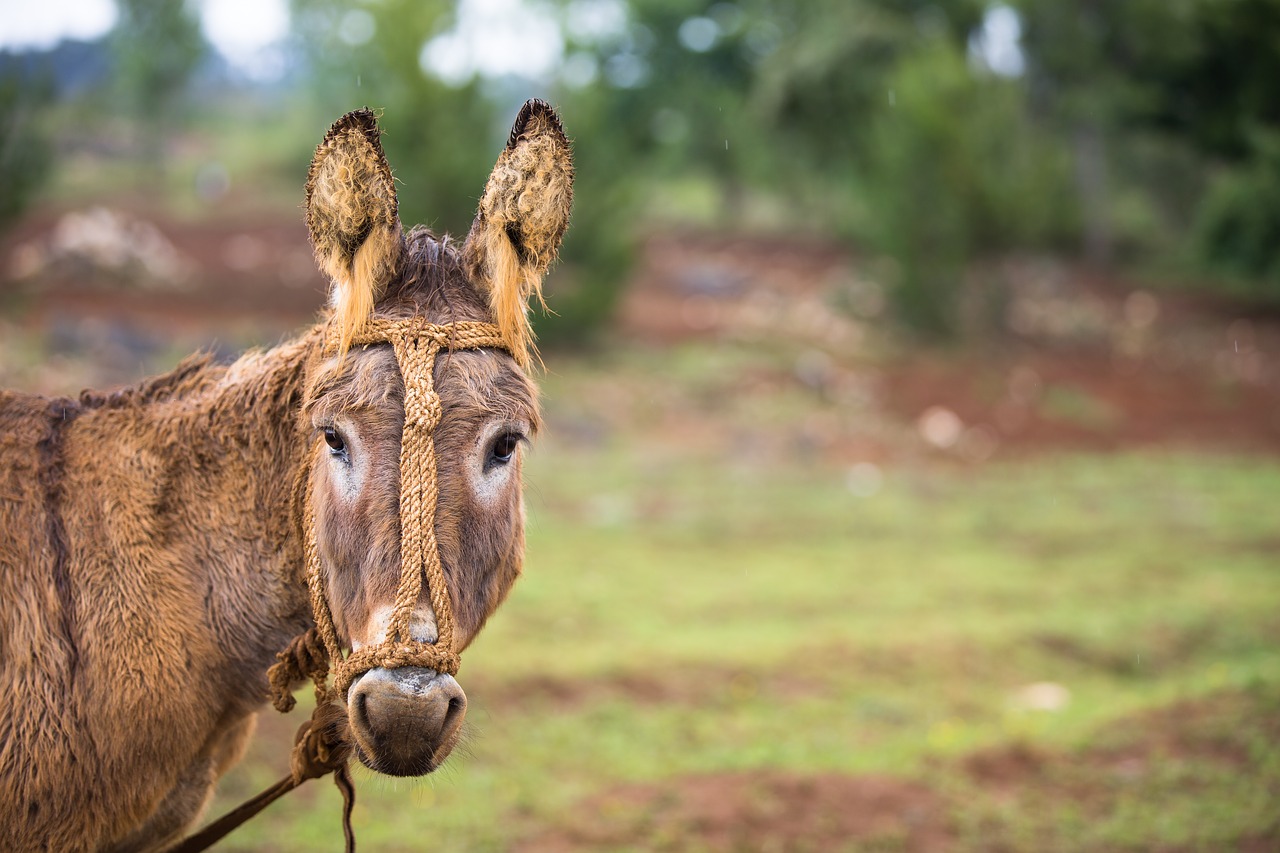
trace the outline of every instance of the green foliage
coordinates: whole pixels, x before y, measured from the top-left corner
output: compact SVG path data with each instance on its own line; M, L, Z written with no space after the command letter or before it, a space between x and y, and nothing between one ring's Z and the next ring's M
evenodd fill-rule
M598 173L588 163L579 171L584 184L697 177L711 181L722 192L722 228L741 221L744 194L750 190L785 197L801 220L873 245L896 261L898 315L917 331L936 338L954 335L959 325L958 296L965 267L975 254L1012 245L1044 245L1077 229L1066 150L1036 128L1025 108L1025 90L1015 83L976 73L966 60L966 43L984 10L977 1L938 6L909 0L758 0L733 4L709 4L692 0L630 0L627 28L613 37L569 45L572 52L589 54L604 72L601 84L564 93L584 137L612 152L606 168ZM597 234L629 228L632 212L614 207L612 221Z
M934 51L922 51L913 61L905 63L887 81L893 106L877 120L867 160L868 184L879 243L898 264L891 294L899 318L914 330L935 337L949 337L956 333L958 297L975 238L973 216L981 204L979 178L967 135L967 112L977 101L977 93L962 59L948 46L940 43Z
M1027 74L1040 98L1039 108L1067 129L1085 121L1107 125L1119 120L1133 121L1140 115L1152 115L1173 92L1168 86L1170 70L1199 50L1196 13L1219 0L1128 0L1122 3L1097 2L1063 3L1058 0L1012 0L1022 19L1022 45L1027 65Z
M47 178L52 164L52 148L46 131L39 121L39 110L50 98L49 85L25 83L14 76L0 76L0 228L6 226L20 215Z
M582 141L575 153L577 184L573 221L563 253L574 274L553 278L552 306L557 314L538 320L538 333L548 343L588 337L611 316L630 265L632 248L644 205L657 181L696 177L709 179L720 191L721 218L730 222L737 216L741 190L760 168L760 155L766 139L747 121L744 104L752 70L744 44L750 29L744 16L731 4L721 4L708 15L707 3L691 0L635 0L628 5L628 21L619 33L568 38L567 52L597 70L597 82L586 86L562 85L557 93L571 135ZM697 17L707 40L695 50L681 43L681 27ZM573 14L574 4L566 4L566 16ZM557 283L574 285L556 291Z
M788 141L791 165L848 166L864 153L869 143L869 119L887 103L888 81L898 64L921 44L943 40L962 46L981 16L981 2L962 2L940 5L909 0L817 0L813 2L770 0L751 5L762 26L772 26L778 35L777 48L762 54L753 84L754 107L767 123L769 130Z
M1022 111L1022 88L1018 83L974 72L963 54L947 40L936 39L901 59L885 80L887 103L876 111L866 155L864 181L873 218L871 237L896 263L891 295L899 317L914 331L938 339L959 334L965 272L974 256L1015 246L1042 245L1070 227L1069 186L1064 154L1055 150L1052 140L1036 132Z
M1237 161L1263 156L1252 137L1257 126L1280 127L1280 100L1276 96L1276 81L1280 79L1280 3L1275 0L1183 0L1173 5L1159 3L1139 22L1143 30L1135 34L1133 42L1159 54L1143 63L1142 77L1153 92L1140 119L1184 140L1207 155Z
M1273 302L1280 302L1280 132L1258 132L1253 136L1252 156L1226 171L1215 184L1201 209L1197 232L1200 251L1212 268L1250 283L1246 292Z
M1098 145L1092 155L1078 149L1078 157L1092 156L1101 171L1111 166L1115 178L1098 175L1086 205L1093 229L1112 226L1097 219L1113 218L1119 241L1127 240L1149 257L1193 241L1208 269L1254 280L1253 295L1274 294L1280 262L1276 205L1274 138L1280 128L1280 101L1274 96L1280 75L1280 0L1139 0L1123 3L1064 4L1053 0L1020 0L1016 4L1024 19L1023 45L1036 108L1063 134L1090 135ZM1152 138L1158 138L1166 167L1132 166L1152 150ZM1204 177L1218 172L1209 193L1203 193ZM1081 181L1082 197L1090 192L1088 182Z

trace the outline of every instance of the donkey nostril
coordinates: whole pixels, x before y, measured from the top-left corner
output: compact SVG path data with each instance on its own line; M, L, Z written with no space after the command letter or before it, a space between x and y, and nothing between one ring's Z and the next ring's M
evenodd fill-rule
M454 696L449 699L447 709L442 726L442 732L446 737L453 733L461 724L465 715L467 703L465 698L461 696Z
M369 722L367 710L367 694L361 691L357 691L354 698L354 703L353 710L358 720L363 726L367 727Z

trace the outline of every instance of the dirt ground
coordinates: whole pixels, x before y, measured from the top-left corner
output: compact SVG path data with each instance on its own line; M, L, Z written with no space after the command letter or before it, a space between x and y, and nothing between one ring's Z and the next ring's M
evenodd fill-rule
M1041 812L1048 804L1096 820L1115 811L1126 798L1145 797L1153 787L1162 795L1193 795L1203 767L1226 773L1249 773L1251 737L1280 738L1273 698L1231 691L1123 718L1097 734L1090 746L1077 752L1050 751L1018 743L974 752L957 759L938 759L917 779L881 775L799 774L769 769L685 776L655 784L626 784L586 798L563 826L532 828L517 849L530 853L621 849L734 851L738 850L819 851L851 849L919 851L1028 849L1018 827L1003 825L1000 814ZM1259 853L1280 849L1280 819L1268 831L1242 840L1235 849ZM1262 732L1241 731L1241 720L1265 720ZM1041 839L1048 849L1058 849L1060 840ZM1174 789L1159 787L1172 773Z
M1157 445L1208 447L1233 452L1280 452L1280 317L1157 289L1118 275L1102 275L1046 259L1011 259L983 270L1004 300L993 327L953 348L920 347L886 332L887 302L874 266L837 245L806 239L657 235L648 240L618 312L617 327L624 338L643 346L670 346L690 341L728 341L767 348L782 340L799 349L798 358L781 357L776 376L745 376L752 385L798 384L835 403L852 396L917 435L917 443L935 454L980 462L994 455L1046 449L1106 450ZM9 233L0 246L0 306L14 323L51 331L50 349L101 361L103 381L131 382L143 357L171 346L213 346L230 354L245 346L271 342L309 322L324 301L324 283L315 269L300 216L188 222L126 207L38 212ZM881 459L897 452L882 438L828 429L819 421L796 439L841 456ZM672 412L670 428L675 441L714 437L723 429L702 409L682 418Z
M884 776L801 775L771 770L683 777L657 785L629 785L596 795L580 806L580 818L567 826L537 834L516 848L527 853L618 849L639 843L642 850L699 850L819 851L845 849L853 842L881 842L903 851L945 850L951 840L943 799L921 783Z
M186 331L206 336L247 322L285 331L309 321L324 301L325 285L313 262L300 211L295 220L259 215L246 219L186 221L159 217L144 209L124 206L66 210L43 210L23 220L0 242L0 274L6 296L18 300L25 316L34 324L48 325L60 318L86 317L179 335Z
M979 270L1003 303L986 325L951 347L922 347L885 335L886 298L873 265L840 247L809 241L660 235L650 240L620 309L619 327L632 338L665 345L696 339L737 340L763 346L780 337L812 346L815 356L795 367L800 379L820 391L835 392L853 376L884 411L916 427L928 444L980 462L995 452L1058 449L1102 451L1141 446L1196 446L1235 452L1280 452L1280 320L1273 314L1225 301L1191 296L1117 274L1103 274L1048 259L1011 259Z

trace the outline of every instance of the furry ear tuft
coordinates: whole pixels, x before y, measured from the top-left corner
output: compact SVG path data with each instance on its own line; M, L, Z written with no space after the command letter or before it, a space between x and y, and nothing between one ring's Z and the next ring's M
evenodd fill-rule
M377 300L398 273L405 252L393 177L381 146L375 114L366 108L348 113L333 124L314 154L306 185L306 219L318 266L331 280L332 321L339 331L340 351L345 352L355 331L367 321Z
M500 327L516 360L526 367L534 353L534 337L528 315L528 301L534 297L545 307L542 297L542 278L557 256L572 208L573 163L571 147L556 113L542 100L529 100L521 110L487 184L464 248L464 262L474 284L487 295L495 323Z

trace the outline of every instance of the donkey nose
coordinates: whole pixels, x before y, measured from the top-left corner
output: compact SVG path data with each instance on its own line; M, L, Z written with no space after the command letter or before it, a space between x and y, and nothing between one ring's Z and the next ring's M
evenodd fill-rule
M452 676L416 666L392 669L374 668L354 682L348 693L348 717L359 757L371 769L391 776L416 776L431 772L445 760L458 740L466 708L465 693Z

